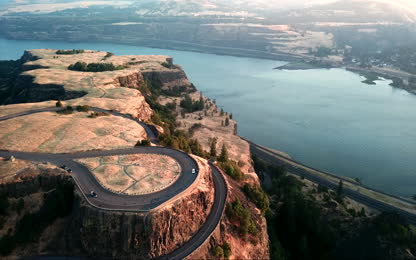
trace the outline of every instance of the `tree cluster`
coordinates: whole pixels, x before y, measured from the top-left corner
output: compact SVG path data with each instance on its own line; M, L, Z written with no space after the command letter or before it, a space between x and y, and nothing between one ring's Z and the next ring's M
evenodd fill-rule
M269 204L270 204L268 196L259 185L251 185L246 183L243 187L243 189L242 189L245 194L262 212L264 215L269 209Z
M61 55L66 55L79 54L84 53L84 50L78 49L74 49L70 50L58 50L57 49L56 54Z
M219 258L223 258L227 259L231 256L231 252L232 254L230 243L229 245L226 241L224 244L215 246L213 249L213 255Z
M125 67L121 65L117 65L117 66L112 63L90 63L80 62L80 61L68 66L69 70L85 72L98 72L111 71L124 69Z
M31 242L38 241L40 236L44 230L58 218L67 216L71 214L73 201L73 183L63 183L58 185L55 189L45 194L44 202L39 210L25 215L17 222L13 233L9 233L0 238L0 255L7 256L12 252L16 246L24 245Z
M232 202L227 205L226 212L227 217L233 222L237 222L238 224L237 229L240 234L245 236L249 234L256 235L257 231L256 225L255 224L252 218L250 211L242 205L239 199L237 198Z
M204 108L204 101L201 95L200 99L197 101L193 101L191 97L190 97L187 93L184 98L180 103L180 106L186 111L184 112L191 113L197 111L203 110Z
M364 209L358 212L352 209L346 210L353 217L360 217L360 222L353 222L349 219L344 217L329 218L327 211L310 196L302 190L303 184L296 178L287 174L284 167L272 166L257 158L253 157L254 165L256 172L266 172L272 177L272 186L267 191L268 195L273 198L270 202L270 209L266 214L270 244L271 259L307 259L346 259L396 259L395 254L399 248L403 252L408 249L412 252L416 252L416 237L404 219L394 214L383 214L374 219L367 218ZM328 201L342 196L344 183L340 182L336 192L319 185L317 191L328 197ZM254 195L246 195L250 198Z

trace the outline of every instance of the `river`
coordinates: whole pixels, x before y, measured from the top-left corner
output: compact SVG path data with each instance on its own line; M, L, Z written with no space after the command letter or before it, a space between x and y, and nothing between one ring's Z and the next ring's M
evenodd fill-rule
M350 177L358 177L368 186L401 196L409 196L416 193L416 96L400 89L389 87L389 81L377 81L377 85L368 85L361 83L363 79L358 75L343 69L327 69L280 71L271 69L286 63L277 61L216 55L104 43L73 43L46 41L20 41L0 39L0 59L18 59L25 49L45 48L68 49L93 49L113 52L118 55L133 54L159 54L172 56L175 62L183 67L191 81L207 96L216 100L217 104L233 114L238 123L238 131L240 135L257 143L286 152L299 161L319 169Z

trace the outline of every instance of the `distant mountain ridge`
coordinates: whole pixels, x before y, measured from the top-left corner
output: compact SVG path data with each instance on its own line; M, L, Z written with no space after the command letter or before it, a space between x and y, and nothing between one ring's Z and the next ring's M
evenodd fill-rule
M316 6L309 8L291 11L285 18L289 20L298 19L308 22L378 22L405 23L416 23L416 3L412 3L405 1L370 0L342 0L329 4Z
M67 10L88 9L95 10L105 6L112 8L129 8L139 17L167 17L225 17L256 18L260 21L265 19L284 24L295 23L336 22L361 23L365 22L392 23L416 23L416 2L412 0L310 0L283 0L278 2L266 0L191 0L119 1L95 0L80 1L60 0L49 1L43 0L28 0L24 1L8 1L7 9L3 14L11 15L19 13L31 13L35 14L52 13Z

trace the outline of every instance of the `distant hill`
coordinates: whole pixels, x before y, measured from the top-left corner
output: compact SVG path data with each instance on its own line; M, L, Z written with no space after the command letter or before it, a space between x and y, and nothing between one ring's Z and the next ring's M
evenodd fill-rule
M412 23L416 22L416 4L406 1L369 0L344 0L324 5L319 5L308 8L292 10L279 17L278 20L287 23L306 23L323 22L346 23Z
M349 23L416 23L416 2L412 0L338 0L283 0L279 1L259 0L161 0L151 1L147 0L137 1L120 0L116 1L100 0L89 0L83 1L75 0L28 0L26 1L2 1L3 5L8 3L7 10L4 14L29 13L38 14L73 10L75 13L91 9L91 13L102 12L102 6L117 9L128 9L133 12L139 17L147 16L154 17L182 17L186 16L219 18L226 17L256 18L269 20L285 24L290 23L316 23L320 22Z

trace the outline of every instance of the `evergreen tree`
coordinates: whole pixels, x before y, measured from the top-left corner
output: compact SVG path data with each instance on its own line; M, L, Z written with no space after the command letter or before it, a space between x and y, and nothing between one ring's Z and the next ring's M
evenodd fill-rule
M221 107L220 116L224 116L224 111Z
M226 148L225 144L223 144L220 156L219 155L218 161L223 162L227 162L228 160L228 152Z
M225 126L229 126L230 123L228 117L225 119Z
M217 138L213 138L211 143L210 150L210 156L214 158L216 158L217 154L216 149L217 142Z
M233 114L231 112L229 118L232 119L233 119Z
M198 109L196 110L203 110L204 108L204 101L202 96L201 96L198 103L197 107Z
M343 182L344 181L340 180L337 188L337 194L338 196L342 196L343 194Z
M61 101L57 101L56 103L56 107L63 107L63 105Z

